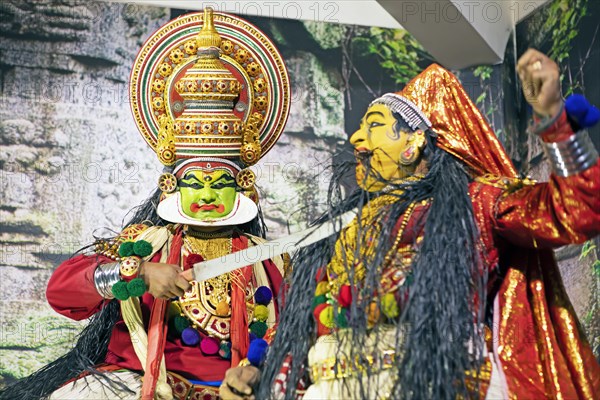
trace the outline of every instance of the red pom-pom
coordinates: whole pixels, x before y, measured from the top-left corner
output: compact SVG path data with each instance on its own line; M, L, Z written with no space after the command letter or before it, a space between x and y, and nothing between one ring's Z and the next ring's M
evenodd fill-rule
M204 259L201 255L197 254L190 254L187 258L185 264L185 270L192 269L194 265L195 264L204 261Z
M341 307L345 307L348 308L352 302L352 290L350 285L342 285L339 292L338 298L338 302Z

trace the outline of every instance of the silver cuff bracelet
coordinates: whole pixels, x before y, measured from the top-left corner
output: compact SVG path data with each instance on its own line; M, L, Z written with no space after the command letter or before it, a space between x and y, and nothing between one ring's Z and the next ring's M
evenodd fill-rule
M566 177L580 173L586 170L595 164L599 156L587 131L583 130L564 141L553 143L543 143L544 151L551 163L553 171L557 176Z
M113 299L114 297L112 293L112 286L116 283L121 280L120 271L120 263L111 263L109 264L102 264L97 267L94 273L94 282L96 289L101 296L106 299Z

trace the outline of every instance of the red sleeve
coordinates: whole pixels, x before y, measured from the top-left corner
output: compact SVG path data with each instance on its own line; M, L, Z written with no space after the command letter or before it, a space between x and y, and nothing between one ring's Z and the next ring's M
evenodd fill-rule
M542 141L548 143L552 143L564 141L569 139L574 133L568 119L567 112L563 109L560 113L555 119L544 131L540 133L540 137ZM534 120L537 126L542 123L542 121L534 117ZM533 130L536 130L535 125Z
M581 243L595 236L600 234L600 161L593 166L580 174L565 178L551 176L550 182L526 187L504 197L498 202L496 216L496 231L503 237L511 242L526 247L556 247L572 243Z
M101 297L98 293L95 287L93 277L97 265L113 262L111 259L105 257L93 255L91 256L79 255L64 262L55 270L48 283L46 294L47 299L51 307L57 312L62 315L75 320L82 320L88 318L97 312L109 301Z
M513 193L501 197L497 204L496 213L496 231L503 237L513 243L527 247L556 247L572 243L581 243L600 233L600 159L595 165L583 172L566 178L551 175L549 182L525 187ZM554 124L541 135L545 142L564 140L573 134L564 111Z

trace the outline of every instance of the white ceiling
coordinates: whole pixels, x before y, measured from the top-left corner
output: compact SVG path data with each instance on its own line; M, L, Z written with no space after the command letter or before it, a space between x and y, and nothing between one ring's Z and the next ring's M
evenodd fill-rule
M398 22L375 0L348 0L344 1L314 0L281 1L271 0L264 1L244 0L223 0L209 1L187 0L113 0L119 2L144 4L164 7L194 10L199 10L208 7L224 12L241 15L249 15L300 20L308 20L335 23L350 24L391 28L401 28Z
M351 0L338 1L322 0L277 1L227 0L208 1L186 0L114 0L120 2L135 3L182 9L198 10L207 7L234 14L281 18L406 29L420 42L437 61L449 68L461 68L478 64L494 64L502 62L508 39L516 23L549 0Z

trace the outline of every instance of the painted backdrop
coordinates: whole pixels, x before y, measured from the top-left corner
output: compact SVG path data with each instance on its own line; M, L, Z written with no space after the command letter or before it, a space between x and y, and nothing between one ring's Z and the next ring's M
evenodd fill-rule
M7 0L0 5L0 337L0 386L28 374L64 352L72 343L81 325L55 314L45 302L45 285L56 265L93 241L93 236L107 230L118 231L131 208L144 200L153 190L162 167L136 131L128 106L128 75L137 50L156 28L185 11L116 3L52 0ZM305 22L253 17L249 19L274 39L287 62L293 89L291 114L284 134L274 149L257 165L262 205L271 238L299 229L322 211L333 158L344 159L351 155L346 142L370 101L381 93L399 90L405 82L433 60L407 32L335 24L335 13L322 9L321 20ZM519 54L530 45L550 52L561 61L567 83L600 105L599 79L600 57L597 22L600 17L600 2L580 0L573 2L554 1L518 26L514 42L509 43L505 65L478 67L456 72L509 149L511 155L523 173L540 178L547 174L537 142L523 133L528 114L514 81L514 48ZM558 251L565 282L578 312L598 350L598 253L592 241L584 247L569 247Z

